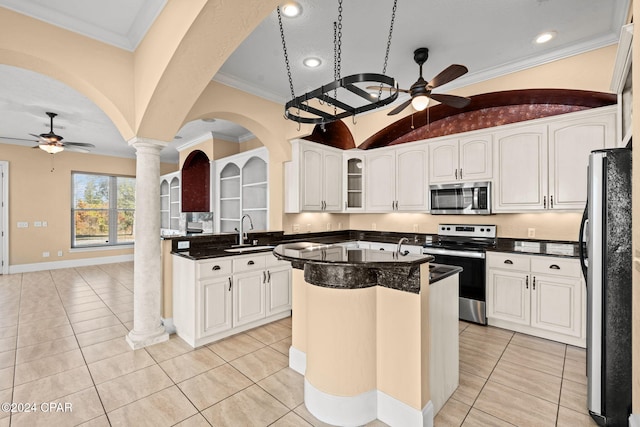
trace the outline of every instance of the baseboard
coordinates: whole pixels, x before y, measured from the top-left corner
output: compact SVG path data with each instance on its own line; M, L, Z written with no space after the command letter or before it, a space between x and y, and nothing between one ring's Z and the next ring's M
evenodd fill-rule
M526 334L546 339L560 342L582 348L586 348L586 338L577 338L562 334L544 330L526 325L519 324L502 320L503 319L487 318L488 325Z
M433 427L434 409L431 400L426 404L424 408L420 411L392 397L383 392L378 390L377 393L377 418L381 421L391 426L405 426L428 427Z
M126 255L104 257L84 258L78 259L57 261L26 264L9 265L9 274L14 274L50 270L98 265L126 262L131 262L134 258L134 254L128 254Z
M304 403L309 412L321 421L333 425L343 426L347 427L352 426L362 426L377 419L377 393L375 389L355 396L339 396L328 394L316 388L305 378L304 385Z
M289 367L300 374L304 376L306 371L306 353L303 352L297 349L290 345L289 354Z

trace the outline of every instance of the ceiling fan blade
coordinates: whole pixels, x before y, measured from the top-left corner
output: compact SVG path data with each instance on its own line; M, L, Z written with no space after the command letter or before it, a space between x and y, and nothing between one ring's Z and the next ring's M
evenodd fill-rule
M28 139L22 138L8 137L0 136L0 140L14 140L21 141L36 142L38 142L33 139Z
M463 65L453 64L448 67L442 71L429 82L428 86L432 89L450 82L467 73L468 71L467 67Z
M431 98L446 105L457 108L464 108L469 104L471 100L467 98L459 96L447 94L434 94L432 93L428 96Z
M64 142L61 144L65 147L69 147L73 146L78 147L95 148L95 145L90 143L72 142Z
M409 99L404 102L389 112L387 115L394 115L399 113L403 110L408 106L410 105L412 100L410 99Z
M382 90L385 91L394 92L409 93L409 90L403 89L398 89L391 87L383 87ZM369 90L376 90L376 91L380 89L380 86L367 86L366 89Z
M79 146L72 146L64 145L64 151L75 152L85 153L89 153L90 151L86 148Z

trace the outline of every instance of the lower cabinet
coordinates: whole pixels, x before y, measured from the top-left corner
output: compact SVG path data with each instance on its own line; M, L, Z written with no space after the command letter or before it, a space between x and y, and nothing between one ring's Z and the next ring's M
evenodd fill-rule
M242 255L195 261L179 256L174 256L173 281L173 318L177 334L194 348L251 328L289 316L291 312L291 267L289 263L277 260L270 252L251 255Z
M586 294L578 260L548 256L535 256L507 253L487 253L487 316L489 324L524 333L562 342L576 346L585 347L586 333Z

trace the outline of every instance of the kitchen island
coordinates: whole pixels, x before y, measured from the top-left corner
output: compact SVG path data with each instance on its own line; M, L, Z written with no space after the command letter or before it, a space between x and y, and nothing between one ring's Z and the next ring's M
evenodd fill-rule
M274 250L275 257L291 262L293 268L293 302L292 345L290 349L290 367L304 375L305 405L314 416L327 423L344 426L365 424L377 418L391 426L433 426L433 418L458 385L458 279L459 267L435 266L430 271L432 256L417 255L305 242L278 245Z

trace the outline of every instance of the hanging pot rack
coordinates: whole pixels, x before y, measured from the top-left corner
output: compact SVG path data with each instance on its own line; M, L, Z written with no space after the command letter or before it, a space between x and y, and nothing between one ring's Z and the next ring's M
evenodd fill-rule
M388 105L397 99L399 86L394 78L385 75L386 71L398 0L394 0L383 68L382 73L363 73L355 74L344 77L340 77L341 57L342 1L338 0L338 22L334 22L334 81L297 97L295 95L279 6L277 11L281 38L289 83L292 99L285 104L285 118L304 124L325 124ZM344 89L366 101L364 105L354 106L338 99L337 89ZM379 90L376 96L358 86L359 82L365 85L379 85ZM315 99L319 105L328 105L333 106L333 113L310 105ZM383 98L383 93L389 95ZM333 90L333 96L329 95Z

